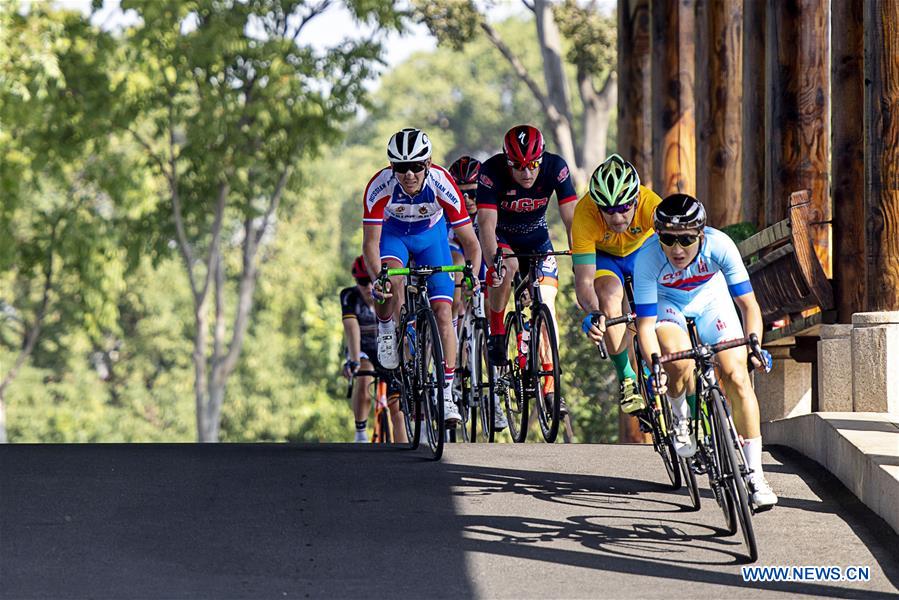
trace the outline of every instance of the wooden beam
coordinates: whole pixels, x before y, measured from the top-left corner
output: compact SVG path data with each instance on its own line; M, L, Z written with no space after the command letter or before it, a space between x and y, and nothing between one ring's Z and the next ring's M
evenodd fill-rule
M832 104L837 108L832 115L833 138L832 161L833 201L833 284L839 323L851 323L851 313L867 310L866 216L865 200L864 159L864 0L832 0L832 66Z
M820 0L767 0L766 83L769 87L766 129L769 142L766 158L766 174L767 222L775 222L785 217L791 192L803 189L811 190L810 222L813 228L811 233L816 253L826 272L830 275L829 237L830 204L828 187L829 117L829 70L827 66L828 24L828 2Z
M866 176L866 201L868 205L868 223L867 240L869 256L869 311L899 310L899 59L899 3L894 0L867 0L865 12L865 72L868 85L865 100L866 137L865 150Z
M742 82L742 36L743 0L697 0L696 95L697 141L697 197L706 205L710 226L719 227L741 222L743 218L742 199L742 118L741 114Z
M654 190L664 197L675 192L695 194L695 124L694 105L695 29L694 0L651 0L652 42L652 110L653 116L652 149Z
M766 6L765 0L746 0L743 10L743 69L742 86L743 92L742 111L743 115L742 182L741 190L742 196L743 220L755 223L759 231L775 221L767 221L765 213L765 158L766 146L765 119L765 106L768 88L765 79L765 52Z
M643 185L652 188L652 164L651 79L650 6L648 0L618 0L618 153L636 167Z

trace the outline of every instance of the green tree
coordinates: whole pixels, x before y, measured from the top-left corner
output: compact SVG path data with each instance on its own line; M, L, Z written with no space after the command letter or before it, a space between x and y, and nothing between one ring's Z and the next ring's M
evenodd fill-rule
M0 325L0 345L15 355L0 379L0 441L6 440L5 401L7 390L37 348L41 336L57 342L73 330L82 330L89 338L100 339L102 329L113 327L116 321L116 298L121 289L124 256L119 217L113 207L117 202L126 207L133 184L129 176L110 172L108 164L128 165L121 145L111 136L110 107L117 89L108 74L110 64L108 51L115 43L77 13L42 9L22 13L15 4L0 8L0 176L4 189L0 221L3 227L0 244L0 302L4 311Z
M158 224L170 230L182 259L193 299L195 395L198 438L202 441L218 440L226 382L237 365L249 323L259 271L259 250L275 236L279 208L286 189L295 184L294 171L299 159L315 154L323 142L339 135L338 125L354 115L365 95L364 83L382 53L378 40L344 41L320 55L297 41L303 30L328 8L330 2L313 3L300 0L255 0L246 3L223 0L125 0L121 8L135 11L142 22L126 34L131 96L121 113L136 115L142 125L129 130L145 149L148 160L165 182L165 200ZM359 20L375 23L381 33L399 27L401 15L380 3L352 0L345 4ZM228 246L239 253L233 306L228 304Z
M617 82L615 72L616 25L614 18L601 15L594 1L583 7L575 0L567 0L555 5L548 0L535 0L523 3L534 13L535 37L539 45L542 61L539 69L529 68L499 32L488 21L473 0L414 0L421 18L442 44L459 51L482 34L513 68L515 74L538 102L549 123L548 129L559 152L568 162L576 182L582 187L588 175L605 156L610 117L617 100ZM570 91L570 84L563 56L574 69L581 110L580 123L577 123ZM543 87L538 83L533 74L537 69L543 72ZM569 49L564 51L563 36Z

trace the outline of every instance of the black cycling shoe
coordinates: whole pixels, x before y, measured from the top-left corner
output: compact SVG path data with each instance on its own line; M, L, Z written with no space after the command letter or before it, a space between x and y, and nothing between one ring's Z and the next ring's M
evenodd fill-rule
M506 350L504 345L505 337L504 335L490 335L488 338L488 357L492 366L502 366L506 364Z

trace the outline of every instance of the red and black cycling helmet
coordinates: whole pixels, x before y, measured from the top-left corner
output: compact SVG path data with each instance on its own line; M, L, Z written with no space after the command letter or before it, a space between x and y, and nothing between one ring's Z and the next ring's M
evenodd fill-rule
M545 146L543 135L537 128L529 125L519 125L510 129L504 136L503 149L507 161L513 165L524 165L533 161L539 161L544 154Z
M357 280L365 280L365 282L369 281L370 277L365 264L364 258L360 255L352 262L351 271L352 277Z
M454 162L449 168L449 172L455 181L457 185L472 184L477 182L481 163L473 157L467 155L463 155Z

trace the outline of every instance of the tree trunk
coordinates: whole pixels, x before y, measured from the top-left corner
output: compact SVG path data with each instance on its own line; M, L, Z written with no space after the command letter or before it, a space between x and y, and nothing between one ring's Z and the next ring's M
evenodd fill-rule
M578 77L579 90L583 106L583 125L584 139L581 148L581 161L585 178L589 177L594 169L605 159L607 150L607 140L611 108L616 105L618 92L617 79L614 73L608 76L600 92L596 91L589 73L579 72Z
M710 225L718 228L742 221L742 159L741 155L742 135L741 97L742 93L742 0L712 0L698 3L697 20L696 104L698 140L697 157L697 197L706 205Z
M760 0L752 0L744 3L743 36L743 94L742 111L743 115L742 190L743 220L755 223L759 230L767 226L765 207L765 159L766 145L765 122L766 98L768 92L765 77L765 38L766 22L765 3Z
M649 0L618 0L618 139L617 148L619 153L634 165L640 176L641 183L649 188L653 187L652 172L651 68L650 23L650 9Z
M869 83L865 101L866 129L865 160L867 170L866 195L868 206L868 245L870 257L869 311L899 311L899 61L895 60L899 52L899 5L893 0L870 0L866 3L865 26L865 73Z
M839 108L832 116L833 142L831 169L833 185L833 284L838 323L850 324L852 313L866 310L867 302L866 218L864 169L864 126L862 117L865 113L864 96L864 0L832 0L832 58L831 63L832 105Z
M830 135L829 104L829 70L827 66L828 24L828 3L817 0L768 0L768 49L766 82L770 89L766 128L768 137L766 197L769 203L768 222L775 222L786 218L791 193L803 189L811 190L810 222L812 238L816 253L826 273L830 275L829 237L830 201L828 186L828 164Z
M652 0L652 29L653 33L652 52L653 154L653 180L656 192L663 197L673 193L695 194L696 146L695 142L694 73L695 20L693 0Z
M207 356L207 330L208 326L206 314L206 301L204 296L195 308L195 326L194 351L193 356L195 368L195 380L194 384L196 405L197 430L199 442L216 442L216 438L210 437L207 408L208 403Z

